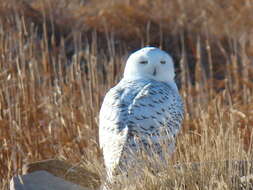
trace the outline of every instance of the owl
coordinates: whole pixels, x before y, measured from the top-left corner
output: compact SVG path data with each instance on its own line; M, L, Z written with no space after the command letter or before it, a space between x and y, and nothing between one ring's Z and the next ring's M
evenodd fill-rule
M133 157L137 152L144 151L150 156L163 156L164 146L168 150L168 154L172 153L175 148L175 139L181 128L181 123L183 119L184 110L182 101L176 84L174 80L175 74L173 61L170 55L158 48L152 47L145 47L131 54L126 63L123 77L119 83L108 91L104 98L101 108L99 118L99 143L102 150L105 166L109 179L118 174L116 171L123 171L127 170L127 165L132 162Z

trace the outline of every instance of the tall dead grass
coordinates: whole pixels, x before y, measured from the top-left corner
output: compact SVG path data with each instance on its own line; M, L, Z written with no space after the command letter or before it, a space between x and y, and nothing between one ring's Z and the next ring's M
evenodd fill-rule
M180 91L184 100L186 112L182 132L178 138L177 150L172 159L171 164L180 163L231 160L252 160L253 95L252 34L252 2L236 0L230 1L203 1L193 0L185 2L179 0L171 1L152 1L144 0L123 2L110 0L104 1L54 1L50 0L18 1L2 1L0 7L1 12L0 39L0 177L1 189L7 189L9 180L14 174L21 173L21 168L25 163L48 158L58 158L74 163L82 163L103 176L101 157L98 146L98 113L104 94L121 78L125 60L130 51L145 45L157 45L170 52L176 61L177 73L177 80L181 87ZM179 172L169 166L160 173L158 177L145 168L143 174L137 180L130 177L122 181L133 189L232 189L235 185L231 180L232 172L224 169L222 163L201 168L197 173L191 170L183 172Z

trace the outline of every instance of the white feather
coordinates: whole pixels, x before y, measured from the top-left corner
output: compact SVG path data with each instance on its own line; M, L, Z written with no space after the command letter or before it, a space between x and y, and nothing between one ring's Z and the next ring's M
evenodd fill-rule
M180 130L184 111L182 102L176 85L174 81L175 72L174 71L174 65L171 57L165 52L157 48L149 47L140 50L132 54L127 61L123 79L106 94L100 111L99 134L100 147L102 148L106 168L109 176L113 176L115 171L119 169L120 165L123 163L122 154L126 155L126 150L130 149L134 152L146 146L146 150L151 151L147 148L152 146L157 154L161 154L162 149L158 146L160 141L167 142L169 149L174 149L175 138ZM125 158L124 163L127 163L127 158ZM168 150L172 152L175 150Z

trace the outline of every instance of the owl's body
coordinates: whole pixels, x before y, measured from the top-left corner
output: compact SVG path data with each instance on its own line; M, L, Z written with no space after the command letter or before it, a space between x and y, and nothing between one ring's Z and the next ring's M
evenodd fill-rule
M113 177L114 173L120 169L125 168L128 162L132 162L130 157L143 150L152 155L157 153L160 157L163 153L163 144L168 148L168 152L174 152L175 137L180 130L181 122L183 118L183 105L176 85L174 81L174 68L169 65L172 61L170 57L166 57L168 54L156 48L143 48L144 51L129 58L126 67L123 79L106 94L100 112L99 136L100 146L102 148L106 169L110 177ZM135 65L141 63L141 67L145 67L144 65L149 64L148 68L137 68L132 69ZM173 74L168 71L165 76L166 69L173 69ZM164 77L156 79L160 72ZM165 64L169 64L166 66L159 66ZM139 69L143 70L138 73ZM149 62L145 63L147 59Z

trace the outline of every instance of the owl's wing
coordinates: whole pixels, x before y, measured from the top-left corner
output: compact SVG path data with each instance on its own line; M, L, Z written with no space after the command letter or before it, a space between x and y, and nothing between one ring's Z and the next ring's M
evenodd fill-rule
M143 137L144 141L147 139L145 135L152 136L152 142L160 141L163 138L168 139L171 135L172 139L178 133L183 116L183 105L177 90L176 90L169 85L161 82L149 81L137 81L135 82L127 83L123 85L118 85L122 87L112 88L106 95L100 111L99 138L101 149L102 147L105 164L109 173L117 167L118 167L123 151L128 139L131 135ZM160 129L165 129L164 134Z
M126 126L125 121L127 117L127 110L129 103L127 100L122 98L122 93L124 93L123 89L112 88L106 95L103 102L100 112L99 120L99 141L100 147L103 152L104 160L107 170L111 173L118 167L121 155L122 155L123 148L127 140L128 133L128 129Z
M183 104L177 89L172 83L171 85L161 82L157 82L153 81L144 86L140 92L134 98L132 103L129 108L129 114L133 116L129 118L128 122L129 124L133 123L134 124L131 131L135 131L139 134L146 134L152 137L152 142L156 142L156 140L160 140L163 138L167 139L170 138L174 138L178 133L180 129L183 117L184 111Z

